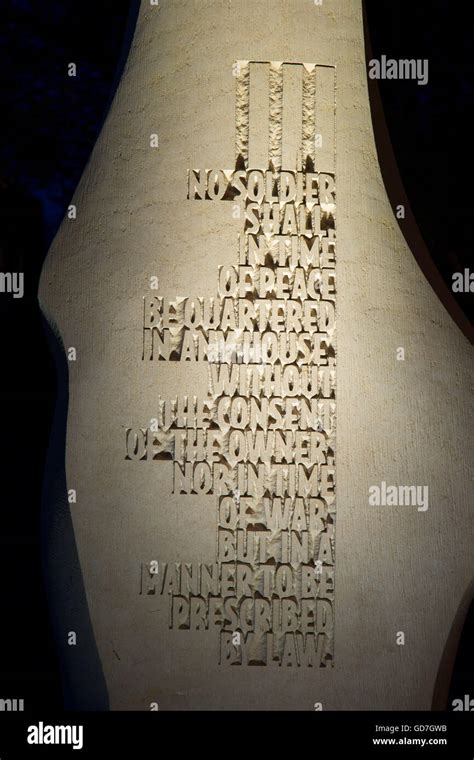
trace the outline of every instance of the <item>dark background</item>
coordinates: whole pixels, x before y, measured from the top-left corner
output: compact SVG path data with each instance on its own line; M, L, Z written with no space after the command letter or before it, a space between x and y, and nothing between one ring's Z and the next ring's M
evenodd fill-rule
M16 300L0 294L1 344L0 406L2 427L0 457L1 567L0 697L25 698L27 708L62 706L61 680L49 621L41 570L40 508L44 466L56 393L55 371L44 333L36 296L39 275L46 252L63 217L105 117L128 50L136 12L136 0L3 0L0 4L0 270L25 272L25 298ZM373 57L429 58L429 84L420 87L413 80L379 82L384 111L399 170L414 214L435 266L451 289L451 273L470 267L474 233L471 186L466 158L471 155L474 96L473 61L474 19L469 6L451 2L400 0L366 0L366 11ZM466 626L453 680L450 701L454 694L474 693L473 615ZM466 314L472 317L472 296L462 294L456 298ZM77 63L77 77L66 76L69 62Z

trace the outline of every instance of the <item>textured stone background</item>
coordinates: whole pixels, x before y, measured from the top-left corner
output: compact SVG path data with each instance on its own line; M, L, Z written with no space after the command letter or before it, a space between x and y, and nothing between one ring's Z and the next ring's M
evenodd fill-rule
M472 519L469 507L472 435L469 414L470 347L427 285L400 233L383 187L374 147L368 100L359 1L335 0L316 7L310 0L162 1L160 11L143 2L127 67L106 123L75 196L78 220L63 223L43 270L40 293L43 308L58 327L65 346L76 346L79 360L69 367L70 392L66 458L68 487L78 490L78 504L72 507L74 527L93 626L113 709L147 709L153 700L163 709L310 709L317 700L327 709L429 709L440 658L456 611L472 576ZM141 302L150 274L158 274L163 296L214 294L217 264L233 263L238 224L222 204L186 203L186 174L188 167L229 167L234 154L234 81L231 64L237 59L305 61L337 65L338 423L336 573L336 664L334 669L219 668L214 634L168 631L166 602L138 597L139 563L156 557L163 561L210 561L214 558L215 498L171 497L171 464L124 461L123 427L149 423L158 396L207 390L206 366L141 362ZM368 487L379 482L430 485L430 508L425 514L408 507L378 509L367 506ZM159 132L160 150L149 149L149 133ZM405 346L406 362L396 362L396 347ZM394 635L404 630L407 645L398 648ZM78 648L69 657L81 658Z

